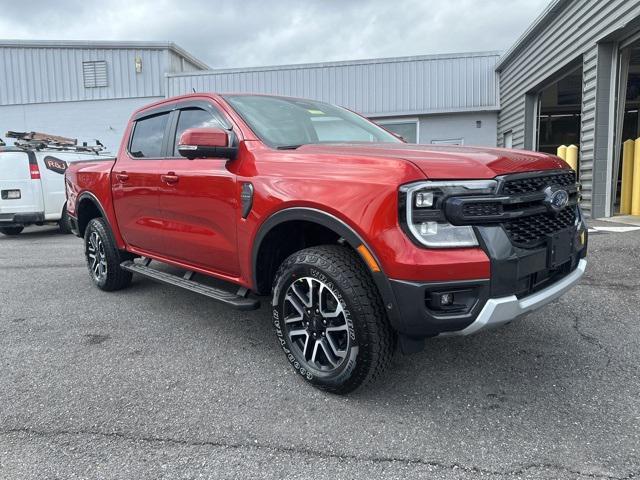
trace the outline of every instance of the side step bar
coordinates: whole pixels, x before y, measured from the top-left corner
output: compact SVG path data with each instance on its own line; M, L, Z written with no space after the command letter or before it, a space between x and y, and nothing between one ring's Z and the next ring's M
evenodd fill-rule
M195 273L188 270L183 277L160 271L150 267L150 259L146 258L143 264L137 263L129 260L121 263L120 267L133 273L139 274L156 281L163 283L172 285L195 292L229 305L241 310L254 310L259 308L260 304L259 300L247 297L248 291L245 287L239 287L238 293L233 293L206 285L192 280Z

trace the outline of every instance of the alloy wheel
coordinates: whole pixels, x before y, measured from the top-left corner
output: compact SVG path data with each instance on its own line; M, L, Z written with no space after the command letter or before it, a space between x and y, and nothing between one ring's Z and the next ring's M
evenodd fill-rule
M90 233L87 249L87 254L92 274L96 280L101 280L105 278L107 274L107 264L105 251L103 242L96 231Z
M308 367L325 372L329 372L339 368L345 360L351 344L350 327L343 306L334 293L326 284L316 278L308 277L303 277L296 280L289 286L284 299L284 324L286 333L299 361L306 363Z

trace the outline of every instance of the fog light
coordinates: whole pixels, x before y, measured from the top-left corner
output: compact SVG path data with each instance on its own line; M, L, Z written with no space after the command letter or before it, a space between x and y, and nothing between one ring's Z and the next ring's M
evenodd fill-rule
M438 226L437 222L424 222L420 224L420 234L424 236L429 235L436 235L438 232Z
M449 306L453 305L454 300L454 296L453 293L445 293L440 295L440 304L443 306Z

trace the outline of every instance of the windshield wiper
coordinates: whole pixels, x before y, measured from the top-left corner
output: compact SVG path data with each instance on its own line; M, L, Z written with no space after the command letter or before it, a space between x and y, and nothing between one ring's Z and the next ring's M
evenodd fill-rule
M302 146L302 144L299 144L295 145L281 145L277 147L275 147L279 150L294 150Z

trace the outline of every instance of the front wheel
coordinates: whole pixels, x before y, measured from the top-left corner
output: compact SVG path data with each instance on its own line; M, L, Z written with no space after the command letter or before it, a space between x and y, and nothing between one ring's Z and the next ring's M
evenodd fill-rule
M0 228L0 232L8 236L14 236L18 235L24 230L24 226L16 226L14 227L2 227Z
M85 252L88 268L91 278L96 286L101 289L107 291L112 291L122 289L126 287L131 283L132 277L132 273L125 270L120 267L120 263L124 260L122 253L118 250L110 233L108 223L102 218L94 218L88 224L86 229L84 238L85 246Z
M275 331L283 351L296 372L316 387L339 394L351 392L360 386L371 382L381 374L391 361L395 347L395 335L389 324L383 304L371 276L356 253L344 246L320 246L299 251L285 260L278 272L274 288L273 305L273 320Z

